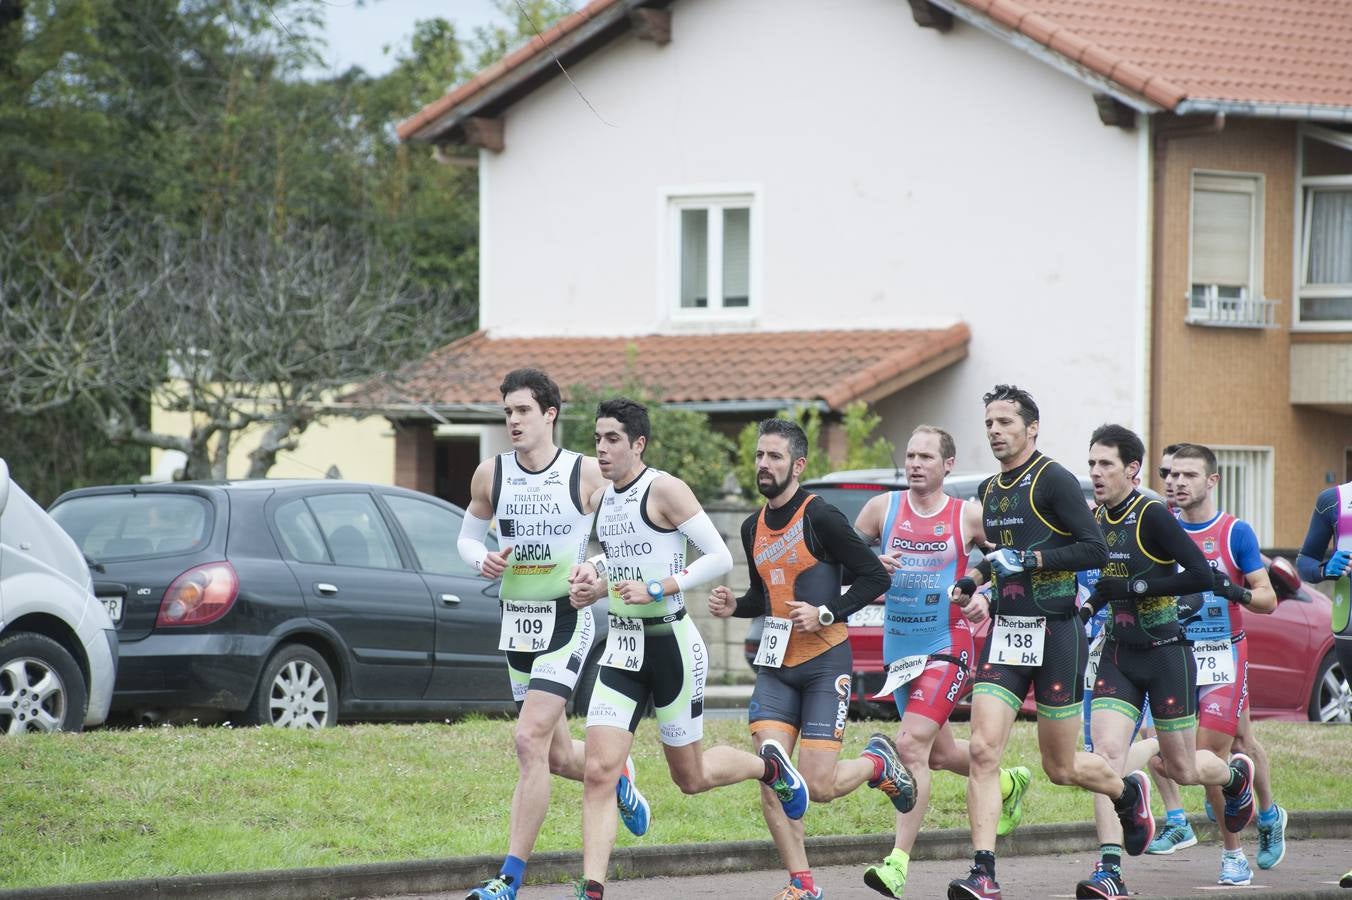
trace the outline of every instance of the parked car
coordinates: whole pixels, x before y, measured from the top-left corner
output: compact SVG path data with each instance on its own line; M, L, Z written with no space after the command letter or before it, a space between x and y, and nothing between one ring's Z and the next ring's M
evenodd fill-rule
M86 488L65 493L52 505L51 514L101 570L93 588L112 607L123 657L111 708L144 721L224 718L291 727L326 727L342 719L422 718L513 709L504 655L498 650L500 614L496 583L483 579L461 560L455 546L464 511L452 504L412 490L337 480L259 480ZM585 709L590 671L584 671L577 703Z
M118 660L118 643L109 614L93 593L90 572L76 545L45 511L11 480L7 464L0 458L0 731L11 735L29 732L76 731L102 723L108 715Z

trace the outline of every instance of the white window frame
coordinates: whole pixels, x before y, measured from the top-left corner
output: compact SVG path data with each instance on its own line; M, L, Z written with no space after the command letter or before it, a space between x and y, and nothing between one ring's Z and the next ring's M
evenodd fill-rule
M761 187L750 184L728 184L660 188L659 193L659 233L660 259L658 296L662 305L659 318L675 321L747 321L759 315L761 303ZM681 212L690 209L720 210L741 207L749 208L748 304L743 307L723 307L722 215L709 215L707 271L709 305L704 308L686 308L681 306L681 287L682 257Z
M1217 454L1218 470L1222 472L1221 482L1217 487L1217 502L1219 509L1245 520L1253 527L1261 547L1272 547L1274 538L1274 450L1272 446L1213 445L1212 449ZM1243 504L1234 502L1235 494L1226 483L1224 471L1226 466L1242 466L1250 470L1253 480Z
M1315 125L1303 124L1298 133L1296 170L1297 186L1295 193L1296 214L1293 241L1293 277L1292 330L1307 331L1332 331L1343 332L1352 330L1352 318L1337 320L1302 320L1303 298L1337 297L1352 295L1352 286L1308 287L1305 280L1308 269L1309 235L1314 205L1306 202L1306 193L1321 188L1341 188L1352 189L1352 175L1305 176L1304 149L1306 139L1315 139L1352 152L1352 134Z
M1264 173L1197 169L1191 172L1189 194L1187 312L1185 320L1191 324L1217 325L1239 327L1274 327L1273 314L1274 302L1264 297L1265 177ZM1198 190L1244 194L1250 196L1249 262L1248 283L1242 287L1244 293L1238 298L1222 298L1215 289L1216 285L1202 298L1195 297L1193 290L1195 282L1193 237L1197 217L1196 202Z

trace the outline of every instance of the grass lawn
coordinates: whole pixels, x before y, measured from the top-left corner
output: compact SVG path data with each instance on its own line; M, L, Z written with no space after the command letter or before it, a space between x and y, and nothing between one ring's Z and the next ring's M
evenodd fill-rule
M92 881L503 853L515 770L511 721L473 718L453 724L361 725L312 733L272 729L174 728L28 736L0 741L0 845L6 864L0 872L0 887L38 886ZM737 785L695 797L684 797L667 778L653 720L646 720L634 745L640 785L653 806L654 821L643 845L767 839L754 784ZM1260 722L1257 729L1272 758L1278 801L1295 810L1340 809L1348 806L1345 774L1329 761L1345 759L1352 728ZM1019 722L1006 759L1034 769L1034 786L1025 805L1025 822L1045 823L1092 820L1089 794L1050 785L1039 770L1033 723ZM878 792L865 789L827 805L814 805L806 821L809 835L878 833L892 830L893 808ZM554 779L551 808L537 850L580 850L580 784ZM957 827L966 825L965 781L939 772L926 827ZM746 727L740 720L706 721L706 744L748 745ZM844 753L856 754L876 726L891 734L894 723L851 722ZM1201 790L1189 787L1184 795L1191 812L1201 811ZM621 827L618 845L639 843ZM582 722L573 721L574 734L582 737Z

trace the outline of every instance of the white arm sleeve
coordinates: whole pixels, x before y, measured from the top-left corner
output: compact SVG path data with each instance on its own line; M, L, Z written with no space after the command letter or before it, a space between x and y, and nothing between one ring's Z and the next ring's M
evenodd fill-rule
M724 540L708 515L702 511L677 527L704 555L673 576L682 593L692 586L712 581L732 570L733 559Z
M485 542L490 522L466 512L462 524L462 528L457 541L458 552L463 561L472 566L476 572L480 570L482 563L488 552Z

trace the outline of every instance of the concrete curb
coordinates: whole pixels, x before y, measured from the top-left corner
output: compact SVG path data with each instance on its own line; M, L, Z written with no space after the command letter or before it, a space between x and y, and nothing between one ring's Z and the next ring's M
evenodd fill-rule
M0 900L149 900L153 898L191 898L195 900L327 900L339 897L371 897L456 890L480 881L501 862L500 855L433 860L160 878L49 887L0 890ZM616 848L611 865L618 878L627 878L778 869L781 863L771 841L746 841L709 844ZM1098 849L1098 842L1091 823L1028 826L999 841L996 849L1003 855L1029 856ZM883 858L894 844L892 833L870 835L811 837L806 844L814 867L859 864ZM1352 811L1291 812L1287 833L1288 840L1352 838ZM945 829L920 833L912 857L918 860L966 859L971 851L967 829ZM582 866L580 852L543 852L531 858L531 882L562 882L576 877ZM1352 900L1352 892L1333 888L1245 891L1245 900ZM1216 827L1201 815L1191 818L1200 839L1215 839ZM1184 898L1157 897L1153 900L1196 900L1194 895Z

